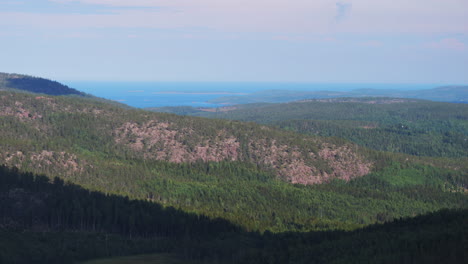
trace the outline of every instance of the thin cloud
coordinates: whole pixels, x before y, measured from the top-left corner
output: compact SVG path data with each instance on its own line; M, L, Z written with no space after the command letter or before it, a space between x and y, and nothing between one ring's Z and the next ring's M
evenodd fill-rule
M378 3L374 0L340 0L336 1L322 0L196 0L43 0L65 5L70 4L87 6L91 11L94 5L100 12L79 13L78 9L60 7L59 12L47 13L42 10L9 12L0 10L0 26L18 26L36 28L72 28L81 29L104 28L151 28L184 30L198 28L213 32L222 32L228 34L241 33L270 33L274 36L306 35L315 34L330 34L336 31L350 33L421 33L468 34L468 1L454 0L426 0L422 6L421 0L397 0ZM330 21L337 23L344 21L339 27L335 27Z
M467 45L464 43L455 38L447 38L436 42L432 42L426 45L429 46L427 47L438 49L454 50L459 51L463 51L467 50Z
M337 2L336 5L336 11L335 20L337 21L341 21L345 19L350 15L352 7L352 3L341 2Z
M58 4L80 3L93 5L112 6L117 7L115 6L124 7L132 7L136 6L147 7L152 7L161 5L162 2L168 2L166 1L142 0L130 0L132 1L124 0L48 0L49 2L60 3Z

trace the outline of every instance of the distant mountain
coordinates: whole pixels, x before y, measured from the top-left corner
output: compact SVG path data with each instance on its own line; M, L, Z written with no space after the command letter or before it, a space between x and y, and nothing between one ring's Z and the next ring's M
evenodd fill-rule
M35 93L38 93L50 95L69 95L86 96L86 94L55 81L50 80L42 78L25 75L17 74L0 73L0 90L6 90L13 89Z
M468 86L443 86L445 87L440 87L432 89L426 90L415 91L410 93L409 97L411 96L414 98L430 100L435 101L439 101L459 103L468 103Z
M367 89L360 89L352 91L346 96L353 97L369 97L367 96L380 97L384 96L387 97L411 98L445 102L468 103L468 86L444 86L431 89L417 90L404 91L400 90L389 90Z
M464 103L468 103L468 86L445 86L432 89L418 90L412 90L406 91L402 90L382 89L359 89L351 91L302 91L280 90L266 90L253 93L248 95L238 96L229 96L217 98L209 101L209 103L230 105L254 103L264 102L269 103L280 103L303 100L312 99L338 98L343 97L386 97L409 98L422 99L436 101Z

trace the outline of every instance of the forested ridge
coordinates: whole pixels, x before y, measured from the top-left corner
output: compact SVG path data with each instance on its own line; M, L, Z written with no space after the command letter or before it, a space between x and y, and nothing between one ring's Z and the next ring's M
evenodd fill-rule
M397 260L403 263L436 263L444 257L455 263L462 263L466 243L467 173L468 161L462 150L458 155L435 155L427 157L371 150L337 137L308 136L279 128L235 121L182 116L125 108L118 105L86 98L41 95L3 91L0 95L0 159L5 166L0 167L1 242L0 263L63 263L99 257L151 253L171 253L185 260L206 263L353 263L370 262L385 263L386 259ZM465 133L465 112L454 108L450 115L444 112L449 123L455 114L454 133ZM384 237L388 230L387 244L373 244L378 237ZM361 241L362 248L353 248L353 241ZM363 228L377 223L385 224L369 228ZM20 254L21 246L29 254ZM408 219L423 214L429 214L412 219Z
M365 147L377 150L404 153L419 156L448 157L468 157L468 105L427 101L412 99L386 98L339 98L337 99L309 100L301 102L295 102L280 104L264 104L240 105L234 110L214 112L204 112L200 111L188 114L201 116L253 122L271 125L283 129L311 135L344 138Z
M47 79L31 76L19 74L0 73L0 90L11 89L22 91L52 95L65 95L86 96L86 94L75 89L71 88L56 81L52 81Z
M360 226L403 216L409 216L440 209L466 206L466 196L459 194L467 186L465 164L462 160L449 162L383 153L357 147L337 138L305 137L299 134L235 121L214 120L146 112L79 98L47 97L5 92L2 96L3 111L0 116L1 146L0 156L7 165L38 173L44 173L51 177L59 177L93 190L143 199L213 217L222 217L251 230L269 230L276 232L297 230L352 229ZM296 173L301 176L315 173L324 178L311 177L318 182L327 182L348 190L325 190L320 185L310 186L295 184L283 177ZM365 177L331 177L337 172L346 173L359 163L370 169ZM354 182L370 178L382 183L379 190L373 185L354 186L350 184L339 184L341 180ZM413 188L421 188L422 196L414 196ZM400 185L391 184L393 179L403 181ZM202 155L197 158L193 153Z

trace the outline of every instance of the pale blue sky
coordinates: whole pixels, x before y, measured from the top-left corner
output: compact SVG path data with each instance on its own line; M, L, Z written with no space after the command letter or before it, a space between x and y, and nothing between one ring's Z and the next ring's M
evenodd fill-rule
M165 81L243 81L296 82L423 83L468 84L468 0L282 0L0 0L0 71L22 73L60 80Z

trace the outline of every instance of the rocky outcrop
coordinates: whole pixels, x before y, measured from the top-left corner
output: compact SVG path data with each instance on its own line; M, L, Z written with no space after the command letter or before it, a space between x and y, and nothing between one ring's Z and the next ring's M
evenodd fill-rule
M9 166L14 166L20 168L25 167L34 168L39 171L45 172L52 171L58 171L63 172L60 174L73 174L83 172L85 169L93 167L85 161L78 158L75 154L64 152L60 152L43 150L39 152L25 152L21 151L5 152L0 153L0 160L5 164Z
M142 153L145 158L168 161L176 163L202 161L212 161L217 162L225 160L235 161L238 160L238 155L240 144L236 138L222 131L219 132L216 137L204 137L199 138L195 141L191 138L192 134L189 128L181 130L173 129L171 124L166 122L160 122L152 120L140 125L136 123L128 122L114 131L117 143L125 144L135 151Z
M118 149L123 149L137 158L178 163L236 161L253 163L263 168L274 170L278 178L296 184L312 184L321 183L336 178L347 180L370 173L372 165L353 148L346 144L334 145L321 138L304 136L276 130L268 127L238 122L220 121L182 117L123 109L83 100L82 101L55 97L8 93L2 93L0 104L0 118L7 116L17 120L12 122L5 119L5 124L15 128L2 131L7 149L0 152L0 161L11 166L29 166L45 172L52 170L63 171L67 174L76 174L91 167L84 159L94 151L94 147L83 150L85 154L73 151L81 147L74 139L85 140L81 136L92 138L97 142L102 139L103 144L117 144ZM36 141L44 141L45 144L37 144L31 148L23 148L21 144L15 147L12 142L24 142L29 140L33 134ZM74 125L78 125L84 134L74 134ZM52 149L47 142L59 140L60 144L52 144ZM48 149L40 149L43 145ZM106 149L101 152L106 153Z
M346 146L339 147L331 144L324 144L317 150L313 148L307 148L292 145L280 144L274 139L264 138L258 138L254 140L249 140L248 144L242 144L240 140L225 130L219 130L216 136L209 135L205 136L196 135L191 127L180 129L176 128L174 124L152 120L141 124L130 122L125 123L114 131L116 143L126 145L134 151L140 153L146 159L160 160L178 163L200 161L234 161L239 160L253 162L275 170L279 178L295 184L316 184L335 178L347 180L368 174L371 169L372 164ZM310 141L304 144L315 145L319 143ZM248 156L241 153L249 153Z

